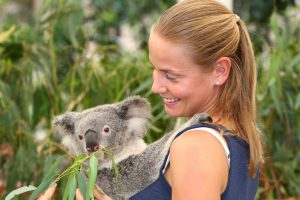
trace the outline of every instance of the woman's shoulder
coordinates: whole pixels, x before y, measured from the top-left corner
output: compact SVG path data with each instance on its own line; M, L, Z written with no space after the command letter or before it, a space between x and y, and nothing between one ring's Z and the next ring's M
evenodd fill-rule
M215 130L215 134L212 134L211 132L201 128L202 129L196 129L190 130L174 139L174 140L171 145L170 149L170 153L175 152L180 152L185 153L187 157L193 156L197 156L197 158L210 159L212 159L206 155L213 155L218 157L227 159L224 153L224 146L222 145L220 140L226 141L225 140L221 135L215 135L218 134ZM218 136L218 139L215 138Z
M189 174L191 179L192 180L184 180L190 182L197 182L197 184L201 184L205 182L205 185L210 185L216 189L222 192L225 190L227 182L229 168L227 158L223 147L218 140L215 139L215 137L206 131L202 130L191 130L176 138L171 145L170 150L170 165L173 173L180 179L186 179L184 174ZM216 186L212 186L214 184Z

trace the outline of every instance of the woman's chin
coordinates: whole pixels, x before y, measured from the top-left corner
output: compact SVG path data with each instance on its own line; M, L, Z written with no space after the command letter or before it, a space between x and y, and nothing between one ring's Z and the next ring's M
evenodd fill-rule
M182 113L177 111L177 110L165 108L165 111L169 116L174 117L183 117Z

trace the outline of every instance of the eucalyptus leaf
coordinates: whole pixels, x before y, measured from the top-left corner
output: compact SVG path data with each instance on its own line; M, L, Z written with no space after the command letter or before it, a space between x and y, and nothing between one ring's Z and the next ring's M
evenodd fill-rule
M80 191L83 197L86 197L87 189L87 185L84 174L81 172L80 171L77 175L77 180Z
M65 176L69 175L71 173L79 172L82 164L85 160L89 158L89 156L83 155L83 154L79 156L75 158L75 159L71 166L70 166L60 174L57 176L56 181L58 181Z
M30 200L35 200L38 196L39 195L43 192L49 187L51 183L55 182L56 178L55 178L58 173L58 169L60 164L62 160L62 159L66 157L66 155L63 155L58 158L50 168L43 181L42 182L32 194L31 193Z
M49 170L49 171L46 175L46 177L51 177L49 176L57 175L58 170L60 163L61 165L62 160L67 158L67 155L62 155L60 156L59 156Z
M93 198L94 198L94 186L96 182L97 173L98 167L98 161L94 154L90 157L89 167L91 168L89 168L88 177L89 178L88 181L87 193L89 197L89 198L86 199Z
M116 179L118 179L119 174L119 170L116 163L113 155L110 151L106 150L104 150L105 154L107 154L110 158L112 160L112 164L114 171L116 175Z
M70 192L70 188L72 180L74 175L72 174L71 173L68 177L66 185L64 189L63 196L63 200L67 200L69 196Z
M38 189L34 186L30 185L28 186L24 186L15 190L11 191L5 198L5 200L10 200L16 196L23 193L35 190L36 189Z
M76 176L77 175L73 174L69 187L69 198L67 199L72 200L76 199L75 198L75 193L77 185Z
M30 200L34 200L43 192L52 184L55 178L54 175L53 177L49 177L44 180L31 195L29 199Z

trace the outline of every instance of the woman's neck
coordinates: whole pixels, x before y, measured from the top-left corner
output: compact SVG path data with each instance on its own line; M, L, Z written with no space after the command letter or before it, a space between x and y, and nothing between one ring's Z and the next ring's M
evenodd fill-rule
M226 119L219 116L221 115L212 115L213 123L222 125L223 126L230 130L231 130L235 133L237 131L237 127L234 122L234 121L230 119Z

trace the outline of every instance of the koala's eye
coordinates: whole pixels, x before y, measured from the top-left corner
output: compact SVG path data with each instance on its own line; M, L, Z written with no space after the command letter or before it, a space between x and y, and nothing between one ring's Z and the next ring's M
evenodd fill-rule
M83 138L83 136L82 135L78 135L79 139L82 140Z
M105 133L109 133L110 131L110 127L106 125L106 126L103 127L103 132Z

